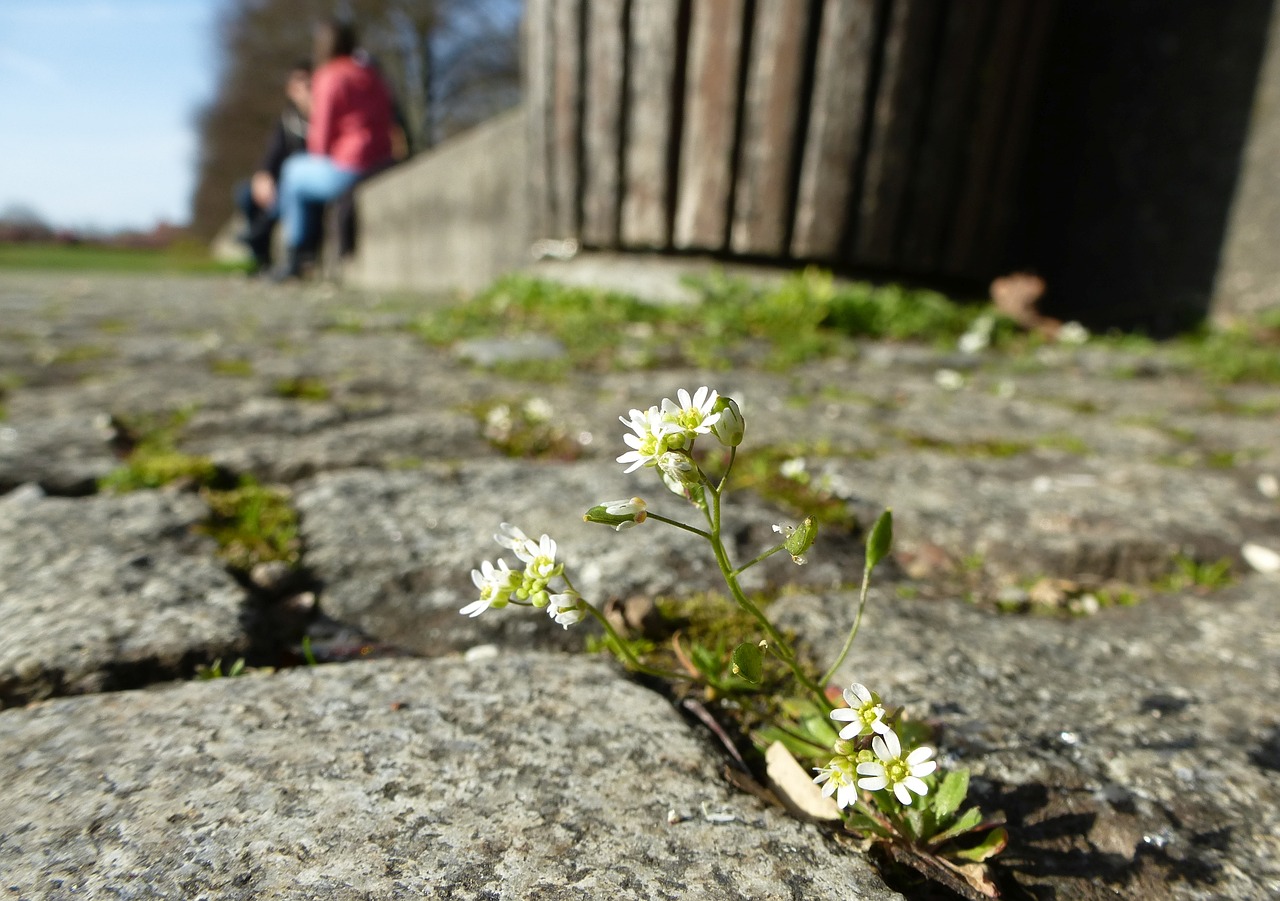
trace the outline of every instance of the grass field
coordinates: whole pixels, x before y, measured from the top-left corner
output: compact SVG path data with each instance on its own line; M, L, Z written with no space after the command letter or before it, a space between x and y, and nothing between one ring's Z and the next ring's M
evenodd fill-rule
M239 265L219 263L210 259L205 249L198 245L178 245L162 250L119 248L88 244L75 245L31 243L0 243L0 269L25 269L89 271L179 273L215 273L235 271L244 267Z

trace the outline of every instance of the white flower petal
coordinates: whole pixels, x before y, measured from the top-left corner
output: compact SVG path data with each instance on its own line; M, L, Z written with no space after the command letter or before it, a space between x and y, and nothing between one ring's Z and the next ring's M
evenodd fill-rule
M928 791L928 785L921 779L913 775L909 775L902 781L901 785L918 795L923 796L927 795Z
M904 806L910 806L912 799L910 792L903 783L896 783L893 788L894 794Z
M880 776L869 776L858 779L857 784L858 787L869 791L878 791L883 789L888 785L888 781L886 777L882 775Z
M910 767L921 763L932 757L934 752L931 747L923 746L912 750L906 758L906 762Z
M830 719L847 722L860 720L859 712L850 707L836 708L830 714Z

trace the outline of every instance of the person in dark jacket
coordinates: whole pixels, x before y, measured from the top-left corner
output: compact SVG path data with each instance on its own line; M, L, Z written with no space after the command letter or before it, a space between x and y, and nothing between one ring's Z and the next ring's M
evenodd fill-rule
M245 216L247 227L241 238L253 254L255 270L264 271L270 269L272 234L279 217L277 204L279 184L284 163L292 155L305 151L311 104L311 65L304 61L293 66L288 73L285 84L286 104L273 129L261 161L250 179L240 182L236 188L236 206Z

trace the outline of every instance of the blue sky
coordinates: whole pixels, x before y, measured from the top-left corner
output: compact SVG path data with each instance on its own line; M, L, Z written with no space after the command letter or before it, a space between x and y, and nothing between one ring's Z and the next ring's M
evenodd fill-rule
M221 0L0 0L0 212L17 203L32 209L53 226L103 229L148 228L160 219L183 223L188 219L195 172L196 148L195 115L214 93L215 22Z

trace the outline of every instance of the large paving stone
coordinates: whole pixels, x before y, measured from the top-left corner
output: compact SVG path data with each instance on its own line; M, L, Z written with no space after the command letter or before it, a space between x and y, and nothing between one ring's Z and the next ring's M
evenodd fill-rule
M1046 575L1086 579L1120 579L1141 584L1168 574L1181 554L1203 560L1237 557L1244 542L1274 543L1280 536L1280 508L1245 480L1230 472L1189 470L1144 462L1031 454L1005 459L967 458L944 452L894 453L871 460L814 460L814 479L828 478L836 493L854 497L870 496L895 511L895 552L908 563L943 554L952 566L967 556L977 560L994 577L1011 582Z
M725 785L714 756L662 698L628 682L602 660L527 653L486 660L386 661L349 664L42 704L0 714L0 883L17 897L123 897L238 899L494 898L593 899L886 899L902 897L884 887L863 857L834 845L819 832Z
M841 681L861 681L880 691L887 701L940 726L942 759L973 768L985 806L1005 809L1011 820L1012 845L1002 859L1011 878L1034 897L1078 898L1269 899L1280 896L1280 720L1274 700L1280 690L1280 634L1275 627L1278 580L1258 576L1210 597L1167 596L1077 620L993 615L955 602L894 600L890 589L874 592L849 662L839 671ZM784 597L774 607L781 621L806 636L824 659L833 659L851 621L857 597L835 593Z
M117 466L119 461L110 450L104 417L83 413L79 415L33 417L0 421L0 494L27 483L35 483L49 493L68 495L90 494L95 490L97 480Z
M576 644L577 639L539 613L519 608L491 611L476 619L459 616L458 609L476 594L469 573L485 559L514 558L492 540L501 522L510 521L534 537L544 532L555 538L571 579L582 594L598 606L611 599L723 589L723 580L707 545L689 533L654 522L620 533L581 518L593 504L618 497L642 496L668 516L698 525L695 509L671 495L651 470L626 475L617 463L596 461L544 465L496 458L454 465L430 465L407 473L355 470L321 475L298 486L296 497L309 567L323 585L321 603L328 615L356 625L371 635L432 655L484 642ZM762 590L788 581L824 587L846 584L861 562L861 548L848 538L828 543L812 564L797 568L785 554L777 554L743 580L747 590ZM770 526L784 518L746 494L726 501L726 537L735 560L746 561L777 543Z
M241 652L248 644L246 594L215 560L212 541L192 534L191 527L208 513L203 503L193 495L153 492L76 499L45 497L31 486L0 497L0 657L0 707L56 694L92 692L144 683L189 672L198 663Z

